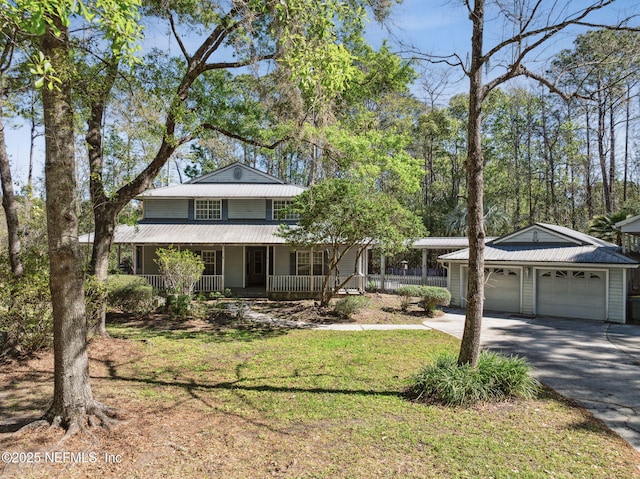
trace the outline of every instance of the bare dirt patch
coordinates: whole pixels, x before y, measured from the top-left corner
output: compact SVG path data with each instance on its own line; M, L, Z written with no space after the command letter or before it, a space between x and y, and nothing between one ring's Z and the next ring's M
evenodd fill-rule
M364 296L369 300L369 305L361 309L350 318L346 319L335 313L332 307L326 308L319 308L316 301L311 300L289 301L261 301L253 304L252 309L282 319L312 323L328 324L333 323L378 324L419 324L430 319L430 315L416 304L410 305L406 312L400 309L400 298L396 295L384 293L368 293ZM441 310L435 315L442 315ZM338 300L334 298L333 303Z

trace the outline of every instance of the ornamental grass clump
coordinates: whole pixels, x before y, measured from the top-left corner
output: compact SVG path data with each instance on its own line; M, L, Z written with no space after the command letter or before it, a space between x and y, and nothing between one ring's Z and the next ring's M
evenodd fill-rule
M351 317L361 309L366 308L370 303L369 299L363 296L346 296L335 303L334 307L334 311L340 316L345 319L351 319Z
M466 365L458 366L456 356L447 353L438 357L434 363L423 367L413 378L413 383L409 391L416 400L427 403L457 406L466 406L481 402L498 402L516 398L528 399L536 395L540 387L540 383L530 375L530 367L524 358L513 356L509 357L491 352L482 351L476 368Z

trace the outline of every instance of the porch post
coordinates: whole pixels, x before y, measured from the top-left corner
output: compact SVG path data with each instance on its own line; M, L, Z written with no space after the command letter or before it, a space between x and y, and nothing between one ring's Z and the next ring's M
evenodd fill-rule
M221 271L222 275L221 288L223 292L225 288L225 246L223 243L222 248L221 260L222 262Z
M427 261L428 251L430 250L424 249L422 251L422 285L426 285L427 283L427 278L428 274L427 267L428 263Z
M265 288L267 292L269 291L270 281L269 269L270 259L270 248L268 245L266 248L266 259L264 267L265 268L265 272L266 284Z
M381 257L380 264L381 272L380 276L381 282L381 286L380 290L385 291L385 285L386 265L386 257L384 253L383 253Z
M133 274L136 275L138 274L137 267L138 262L137 257L137 248L132 242L131 246L132 254L132 263Z

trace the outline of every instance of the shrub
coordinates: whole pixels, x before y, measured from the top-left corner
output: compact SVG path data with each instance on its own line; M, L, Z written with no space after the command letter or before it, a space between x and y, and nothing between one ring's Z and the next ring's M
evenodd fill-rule
M144 314L149 312L154 309L153 300L153 289L144 278L138 276L124 275L113 275L108 278L107 283L107 304L111 307L127 312L138 314Z
M403 286L397 289L396 292L401 298L401 309L405 312L409 305L411 296L419 298L419 303L424 310L428 312L434 312L437 306L445 306L449 305L451 297L450 293L446 288L430 286L413 286Z
M180 318L186 318L189 313L191 309L192 304L191 300L191 296L187 295L179 294L181 295L168 295L165 305L168 312L171 314Z
M195 285L201 278L205 267L202 258L191 251L187 250L177 250L171 247L167 249L161 248L156 250L157 259L155 261L159 268L164 278L166 289L171 294L176 294L182 296L190 296L193 292Z
M50 347L53 341L53 320L49 286L49 274L41 270L38 274L27 274L18 280L12 280L4 283L0 289L0 354L4 353L14 355L29 354L43 348Z
M400 296L400 309L405 312L407 311L413 297L421 297L421 286L402 286L396 290L396 294Z
M95 327L101 319L101 315L103 307L107 300L107 287L105 283L99 280L94 276L89 276L85 281L84 285L86 314L87 322L90 328Z
M440 355L433 364L423 367L412 379L413 384L410 389L411 394L423 402L450 405L468 405L480 402L501 401L513 398L529 398L534 397L541 384L534 378L530 376L530 368L525 359L514 356L509 357L490 352L483 351L480 355L477 368L473 368L468 365L458 366L456 358L450 354Z
M334 311L342 317L348 319L359 310L369 305L369 299L363 296L347 296L339 300L338 300L334 306Z
M446 288L431 286L422 286L420 289L420 303L424 310L428 312L434 312L437 306L448 306L450 302L451 298L450 292Z

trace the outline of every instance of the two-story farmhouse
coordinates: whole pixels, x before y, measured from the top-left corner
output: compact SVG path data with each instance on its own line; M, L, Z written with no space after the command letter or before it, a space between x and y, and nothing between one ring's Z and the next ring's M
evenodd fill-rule
M143 218L134 226L119 225L115 232L114 245L130 245L134 274L145 276L155 287L162 288L162 280L155 262L157 248L172 246L193 251L202 257L205 267L203 278L195 288L200 291L221 291L227 288L284 297L288 295L311 296L320 291L326 270L326 254L322 245L306 250L295 250L276 234L281 223L295 223L295 218L286 215L284 210L293 197L303 192L304 188L286 183L272 176L239 163L233 164L179 185L149 190L137 197L143 203ZM343 260L345 271L359 271L346 287L351 290L365 291L366 254L356 263L354 255Z

